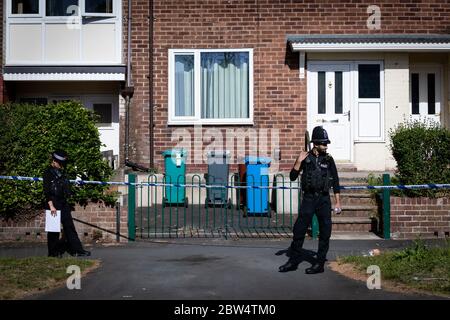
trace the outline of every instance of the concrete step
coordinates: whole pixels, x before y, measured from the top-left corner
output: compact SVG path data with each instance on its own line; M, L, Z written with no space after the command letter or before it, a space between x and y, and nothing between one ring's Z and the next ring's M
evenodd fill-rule
M336 165L338 172L356 172L357 170L356 166L352 163L346 163L336 162Z
M375 207L376 209L376 203L374 199L366 197L345 197L340 196L341 204L344 207L358 206ZM335 202L335 200L333 196L331 198L333 205Z
M372 232L368 232L346 231L337 231L333 230L331 237L332 240L380 240L381 238Z
M368 218L364 217L354 217L332 216L333 230L335 231L339 231L362 232L368 232L372 231L373 219Z
M377 206L369 205L346 205L348 206L343 205L342 208L343 211L348 212L358 212L360 211L369 213L370 212L377 211Z

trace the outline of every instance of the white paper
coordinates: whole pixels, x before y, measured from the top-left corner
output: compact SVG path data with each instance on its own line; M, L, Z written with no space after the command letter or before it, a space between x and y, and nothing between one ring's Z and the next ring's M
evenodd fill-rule
M56 216L51 215L51 210L46 210L45 213L46 213L45 228L45 232L60 232L61 230L60 222L61 220L61 211L59 210L56 211Z

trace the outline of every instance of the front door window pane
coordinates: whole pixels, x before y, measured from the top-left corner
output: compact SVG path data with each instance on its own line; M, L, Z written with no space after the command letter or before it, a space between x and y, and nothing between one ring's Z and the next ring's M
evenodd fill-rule
M342 71L337 71L339 72L335 72L335 113L338 114L342 114L343 112L343 98L342 83L343 75Z
M380 98L380 65L376 64L358 64L358 70L359 98Z
M326 76L325 72L321 71L319 72L318 73L318 114L325 114L326 112L326 92L325 81Z
M110 127L112 124L112 108L111 104L107 103L108 104L93 104L93 109L94 111L99 117L98 121L97 126L104 127Z

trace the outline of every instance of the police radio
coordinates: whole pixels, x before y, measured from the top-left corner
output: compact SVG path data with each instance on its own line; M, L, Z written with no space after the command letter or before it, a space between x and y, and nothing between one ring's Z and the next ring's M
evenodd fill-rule
M309 152L307 153L311 152L311 143L309 133L307 129L305 132L305 137L304 142L305 140L305 145L304 147L305 151Z

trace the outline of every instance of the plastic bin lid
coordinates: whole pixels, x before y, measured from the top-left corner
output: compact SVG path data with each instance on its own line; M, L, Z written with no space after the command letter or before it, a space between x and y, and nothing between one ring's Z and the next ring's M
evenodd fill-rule
M230 155L230 151L226 150L210 150L212 151L208 151L207 154L208 157L229 157Z
M169 149L162 152L162 153L164 157L169 156L176 156L177 154L181 154L181 156L186 156L186 150L182 149Z
M271 162L271 158L267 157L260 157L252 156L248 156L244 158L244 160L245 164L249 164L247 163L254 164L270 164Z

